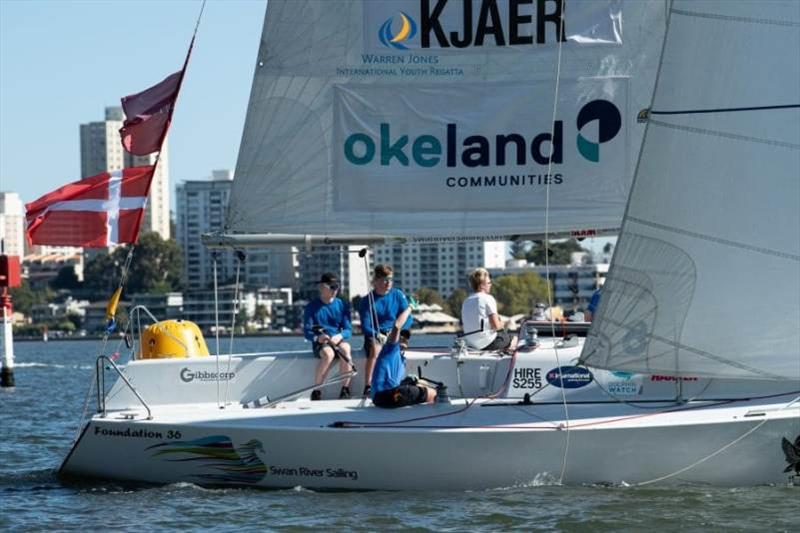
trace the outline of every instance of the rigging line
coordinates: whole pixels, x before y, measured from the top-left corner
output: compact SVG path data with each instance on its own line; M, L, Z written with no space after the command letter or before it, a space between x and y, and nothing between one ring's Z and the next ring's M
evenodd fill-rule
M554 339L556 335L553 319L553 296L551 288L551 282L549 258L549 230L550 196L551 186L549 178L552 172L554 145L551 141L548 161L547 182L545 186L545 232L544 245L545 267L548 304L550 309L550 321L551 335ZM568 407L565 389L563 385L563 374L557 347L554 342L553 348L559 374L563 407L566 423L565 443L559 480L559 484L563 483L567 462L570 440L570 425ZM559 95L563 37L564 28L563 23L559 29L560 37L558 44L556 63L556 73L553 99L553 107L551 123L550 138L554 138ZM562 17L567 8L562 5Z
M786 105L760 106L749 107L727 108L717 108L705 109L689 110L663 111L651 110L647 113L650 115L680 115L695 114L718 113L736 112L749 111L766 110L785 109L800 108L800 104L790 104Z
M335 427L363 428L377 426L387 428L414 429L490 429L507 431L516 430L534 430L538 429L557 430L566 429L562 426L551 425L547 426L527 425L522 424L506 425L399 425L408 422L437 418L463 412L467 408L462 408L455 411L398 421L376 422L372 423L368 422L342 421L334 422ZM799 391L790 391L785 393L740 398L702 401L702 405L689 405L683 404L676 407L667 407L662 410L591 421L572 425L572 429L611 424L666 414L707 409L739 402L748 402L756 400L773 398L791 395L797 395ZM785 410L800 400L800 396L797 396L793 399L780 409ZM511 405L481 404L487 407L520 407L516 404ZM479 398L474 398L468 407L472 406ZM674 404L671 400L662 402Z
M231 327L231 332L229 344L229 349L227 357L227 375L230 376L230 370L232 358L234 336L235 334L236 321L239 310L239 291L240 289L239 284L241 267L244 260L244 253L240 253L236 252L237 262L237 266L235 280L235 286ZM228 404L228 400L230 384L230 380L228 377L226 380L225 394L223 402L224 407ZM219 371L218 373L218 380L219 378Z
M666 231L715 243L772 256L795 261L800 261L800 255L793 254L751 245L687 230L650 221L629 215L628 219L639 224Z
M681 125L655 120L649 120L648 124L674 129L691 133L717 137L740 141L756 143L797 150L800 149L800 144L797 144L769 139L725 132L707 129Z
M794 27L800 27L800 22L759 18L725 15L678 9L672 8L669 13L698 18L705 18L719 20L723 20L731 22L742 22L760 24Z
M220 352L219 329L218 283L218 272L217 270L218 254L216 251L212 253L213 277L214 299L215 328L216 348L216 379L217 401L217 407L220 408L220 383L219 360Z
M759 429L771 419L766 417L749 430L724 446L702 458L686 466L671 473L655 478L634 484L634 486L644 486L671 478L691 469L718 455L747 437ZM791 405L800 400L800 396L798 396L778 410L781 411L788 409Z
M197 18L195 27L193 33L193 39L195 35L196 36L204 10L206 2L206 0L202 0L200 11Z

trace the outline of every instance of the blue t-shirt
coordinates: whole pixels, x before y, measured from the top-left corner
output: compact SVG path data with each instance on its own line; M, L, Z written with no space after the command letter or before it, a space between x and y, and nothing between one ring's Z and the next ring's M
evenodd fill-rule
M598 306L601 295L602 288L598 288L593 294L587 307L588 311L589 311L593 314L595 313Z
M397 317L409 307L407 299L400 289L391 288L385 295L378 295L373 289L372 294L374 301L374 311L371 310L369 295L362 297L359 304L359 315L361 318L363 332L365 337L374 337L376 333L374 325L375 321L375 315L377 315L377 322L379 331L386 333L391 330ZM410 315L402 329L409 329L414 320Z
M326 333L330 336L341 334L344 340L351 338L351 316L349 305L335 297L330 304L323 303L320 298L315 298L305 307L303 325L304 335L307 340L313 341L316 334L313 330L313 327L318 325L323 327Z
M400 347L399 343L389 343L387 342L380 351L373 371L371 384L372 390L371 394L373 399L378 392L392 389L399 386L405 375L405 359L401 353Z

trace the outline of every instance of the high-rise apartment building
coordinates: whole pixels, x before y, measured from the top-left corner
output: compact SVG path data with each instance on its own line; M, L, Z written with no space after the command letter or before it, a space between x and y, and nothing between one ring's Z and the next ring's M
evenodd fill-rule
M229 170L214 170L210 180L185 181L176 188L176 202L177 216L176 224L177 240L184 251L184 280L188 288L193 290L209 288L214 282L212 251L204 247L200 240L202 234L223 230L227 213L228 201L232 185L233 173ZM286 248L264 249L245 249L245 261L239 270L240 283L256 288L267 287L296 287L297 271L296 250ZM220 285L235 282L237 259L230 250L219 250L217 254L217 280Z
M6 255L11 255L23 257L25 252L25 210L22 202L18 194L13 192L0 192L0 238L3 244L3 253Z
M360 245L341 246L337 245L327 245L325 246L314 246L309 250L304 249L299 251L299 294L301 299L308 300L318 295L318 286L321 275L326 272L334 273L339 279L341 287L339 295L347 295L351 299L357 295L362 296L367 293L369 286L369 276L363 260L357 253L364 247Z
M408 293L423 287L433 289L446 298L459 288L469 291L467 276L471 270L478 267L491 268L502 268L505 264L508 248L507 242L492 242L469 241L463 242L387 244L374 247L373 264L390 264L394 271L395 285Z
M155 163L156 155L135 156L126 152L121 145L119 131L123 124L124 118L122 107L106 107L105 112L105 120L101 122L92 122L80 125L81 173L83 178L106 172L134 166L149 165ZM141 231L156 231L164 239L170 239L170 208L168 158L168 143L166 139L152 183Z

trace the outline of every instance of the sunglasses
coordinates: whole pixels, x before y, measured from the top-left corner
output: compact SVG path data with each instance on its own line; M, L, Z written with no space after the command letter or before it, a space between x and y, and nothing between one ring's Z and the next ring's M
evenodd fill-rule
M385 283L392 283L394 278L392 277L387 277L383 278L379 278L379 281L381 281Z
M341 287L337 284L330 284L326 285L331 291L336 291Z

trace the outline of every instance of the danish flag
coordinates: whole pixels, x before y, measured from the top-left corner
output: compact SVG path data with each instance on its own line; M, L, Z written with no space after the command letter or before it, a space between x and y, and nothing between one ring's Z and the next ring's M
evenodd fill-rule
M90 248L103 247L125 243L136 243L155 167L148 165L103 173L68 184L26 205L27 233L30 244L78 246Z

